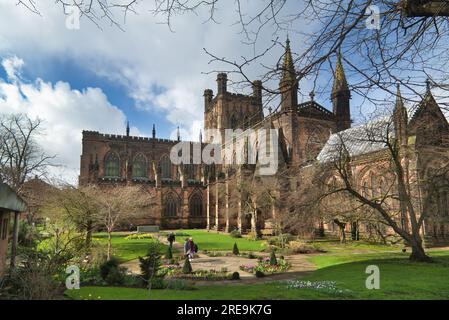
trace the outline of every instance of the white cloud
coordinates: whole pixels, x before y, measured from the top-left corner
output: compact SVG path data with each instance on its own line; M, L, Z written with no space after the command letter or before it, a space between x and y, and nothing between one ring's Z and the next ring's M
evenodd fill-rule
M38 118L43 120L43 134L38 137L38 142L49 155L56 155L55 164L63 164L63 166L52 170L52 176L57 175L69 182L76 183L79 172L79 157L81 153L81 146L82 130L96 130L118 134L124 134L126 117L122 111L110 103L100 88L86 88L81 91L72 89L68 83L60 81L54 84L38 79L32 83L26 83L16 76L14 82L0 79L0 113L23 113L34 119ZM20 68L24 62L17 57L2 60L2 65L10 67L8 74L16 75L20 73ZM131 134L139 135L139 131L132 127ZM21 63L14 63L14 61L22 61Z
M3 59L2 61L2 65L6 72L8 79L15 81L19 76L18 72L19 72L21 68L24 64L23 60L15 56L12 57L7 59Z
M65 27L65 17L62 13L60 7L51 1L39 2L39 8L42 16L34 15L23 7L10 2L0 1L0 30L9 30L0 34L0 53L16 54L28 61L32 58L37 67L47 64L54 58L72 59L89 70L120 83L127 88L129 96L135 99L137 106L150 107L167 113L167 119L173 124L202 119L203 115L202 93L205 88L215 89L215 75L201 73L227 68L221 64L209 64L210 58L204 52L203 48L207 48L221 57L233 57L251 56L253 48L242 44L238 25L232 26L237 18L235 11L224 7L217 8L219 15L219 23L204 23L204 15L186 15L178 16L174 19L173 32L164 24L157 24L159 20L150 14L148 9L152 4L140 3L139 14L128 13L124 32L106 25L102 31L86 19L81 19L80 30L70 30ZM269 45L273 35L268 33L258 40L261 50ZM245 4L245 10L250 11L261 4L252 1ZM253 76L257 77L257 67L254 65ZM269 60L271 64L277 61L277 57ZM154 91L155 87L162 89ZM21 27L11 28L12 25Z

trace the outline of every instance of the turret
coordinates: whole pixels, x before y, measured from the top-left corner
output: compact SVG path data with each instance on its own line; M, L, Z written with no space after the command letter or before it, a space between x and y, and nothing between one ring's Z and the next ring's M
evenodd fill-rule
M400 90L399 84L397 85L396 102L393 115L394 126L395 132L395 136L401 146L407 145L408 141L407 128L408 119L407 112L406 108L404 106Z
M331 97L333 104L333 112L336 118L337 132L347 129L351 127L350 111L350 101L349 101L351 97L345 74L341 58L340 52L338 55L334 81L333 86Z
M207 112L209 110L211 102L212 102L213 96L213 91L210 89L205 89L204 92L203 97L204 95L204 112Z
M293 62L290 46L290 42L288 38L287 39L286 44L283 64L282 69L282 77L279 85L281 94L281 111L288 111L295 110L298 104L297 93L298 89L298 85L296 77L296 73Z
M253 80L252 86L253 92L253 96L258 103L262 103L262 82L259 80L255 80L254 82Z
M225 94L227 91L227 74L225 73L219 73L217 76L217 83L218 95Z

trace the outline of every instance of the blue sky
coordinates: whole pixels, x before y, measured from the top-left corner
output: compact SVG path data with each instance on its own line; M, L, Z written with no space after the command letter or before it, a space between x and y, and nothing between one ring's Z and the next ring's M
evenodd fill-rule
M243 45L239 26L235 24L237 17L234 10L226 7L217 7L218 23L204 23L205 14L176 16L173 22L173 32L156 18L143 9L139 15L129 14L123 32L104 23L103 31L85 19L80 21L80 30L70 30L65 27L66 18L52 0L39 1L40 16L32 13L12 1L0 0L0 113L23 112L44 120L44 135L40 138L48 153L58 155L58 161L63 164L58 173L62 179L74 182L79 171L79 156L81 152L81 131L85 129L124 135L126 121L130 122L132 135L151 136L152 124L156 123L158 137L174 137L176 127L180 125L183 138L196 140L203 125L203 90L208 87L216 92L215 74L210 72L230 69L219 63L211 63L203 48L219 56L238 60L241 56L250 57L261 52L275 40L284 43L287 33L276 33L270 28L264 29L255 47ZM246 70L251 79L257 79L267 71L263 66L275 65L283 52L282 46L278 45ZM332 76L328 69L319 79L317 89L323 93L315 98L319 103L331 110L329 95L332 84ZM353 93L352 112L354 119L358 118L359 108L362 104L365 111L370 109L370 105ZM290 32L291 45L294 52L300 52L305 49L300 34ZM307 98L312 86L311 81L303 81L300 85L300 102ZM292 30L313 31L314 26L299 20L290 26ZM242 2L246 7L247 13L256 10L264 3L257 1ZM289 11L300 2L289 2L285 10ZM230 74L229 79L238 80L238 75ZM277 80L267 84L273 88L277 85ZM354 81L350 72L347 72L349 82ZM392 98L377 93L378 97Z

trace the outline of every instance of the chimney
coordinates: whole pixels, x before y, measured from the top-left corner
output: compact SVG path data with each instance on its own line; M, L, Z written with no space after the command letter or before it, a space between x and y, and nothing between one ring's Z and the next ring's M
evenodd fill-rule
M227 92L227 74L225 73L219 73L217 76L217 77L218 95L223 94Z

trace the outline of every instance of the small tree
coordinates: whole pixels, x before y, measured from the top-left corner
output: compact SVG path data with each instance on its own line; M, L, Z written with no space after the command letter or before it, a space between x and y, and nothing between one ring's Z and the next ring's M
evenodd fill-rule
M173 259L172 248L171 246L168 246L167 252L165 256L166 259Z
M95 215L96 220L98 224L104 226L108 235L108 241L107 256L109 260L112 253L112 232L114 232L120 223L127 222L131 219L141 216L142 209L152 206L154 203L154 197L137 186L129 186L125 187L117 186L118 187L96 188L93 191L94 195L97 200L98 210Z
M145 281L149 282L156 276L159 269L161 265L161 258L162 256L160 252L161 250L159 242L152 242L149 247L148 252L146 257L139 257L140 264L141 274Z
M236 243L234 243L233 250L233 254L235 255L239 255L239 250Z
M275 266L273 265L277 265L277 261L274 249L271 253L270 260L270 265Z
M186 257L182 271L185 274L187 274L191 273L193 269L192 268L190 261L188 257Z

